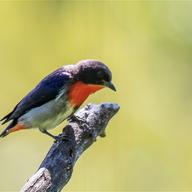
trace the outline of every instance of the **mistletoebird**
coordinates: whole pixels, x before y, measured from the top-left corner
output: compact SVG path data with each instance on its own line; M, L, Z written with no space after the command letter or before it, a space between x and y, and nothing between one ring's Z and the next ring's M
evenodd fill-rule
M47 76L30 92L16 105L12 112L7 115L1 119L2 124L6 123L10 121L10 123L6 129L0 134L0 137L4 137L10 133L16 131L24 129L38 128L41 132L55 138L57 137L51 134L46 130L54 128L61 123L66 119L71 117L74 113L81 105L85 101L89 95L105 87L107 87L115 91L117 91L111 81L112 80L112 76L111 72L107 66L100 61L92 60L81 60L77 64L64 66L58 69Z

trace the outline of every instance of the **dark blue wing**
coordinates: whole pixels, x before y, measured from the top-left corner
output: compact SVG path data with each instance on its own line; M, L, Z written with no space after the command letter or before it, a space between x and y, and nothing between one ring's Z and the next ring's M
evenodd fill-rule
M57 95L58 95L60 90L64 87L66 83L70 83L71 80L70 75L68 72L65 72L64 68L60 68L49 75L42 80L35 88L18 103L12 112L5 116L2 120L4 120L3 124L4 123L5 123L12 119L16 119L18 118L33 108L38 107L42 105L51 100L55 99Z

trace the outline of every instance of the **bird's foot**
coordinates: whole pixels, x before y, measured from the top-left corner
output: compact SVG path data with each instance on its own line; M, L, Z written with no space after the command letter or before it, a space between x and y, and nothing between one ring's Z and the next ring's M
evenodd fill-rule
M53 135L46 130L44 129L40 129L41 132L49 136L55 140L54 142L61 141L67 140L66 139L66 137L61 135L61 134L57 136Z
M46 130L45 129L41 130L43 129L40 129L41 132L49 136L54 139L54 143L59 142L65 142L63 141L67 142L65 141L70 141L70 140L69 136L68 136L64 134L60 134L57 136L53 135Z
M59 142L69 141L70 139L68 136L60 134L61 135L55 136L54 137L55 140L54 143Z

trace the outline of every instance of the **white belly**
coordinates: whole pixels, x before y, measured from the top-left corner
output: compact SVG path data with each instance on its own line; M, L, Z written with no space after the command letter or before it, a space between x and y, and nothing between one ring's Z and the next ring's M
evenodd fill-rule
M19 121L23 123L27 128L35 128L46 129L50 129L54 128L61 123L74 112L74 107L72 106L68 103L62 100L53 100L39 107L33 109L28 112L20 118L19 117Z

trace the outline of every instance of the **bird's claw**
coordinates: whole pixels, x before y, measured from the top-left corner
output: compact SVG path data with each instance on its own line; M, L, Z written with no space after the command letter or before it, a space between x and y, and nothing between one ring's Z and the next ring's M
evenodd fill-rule
M58 142L69 141L70 140L68 136L60 134L61 135L55 136L54 137L55 140L54 143Z

